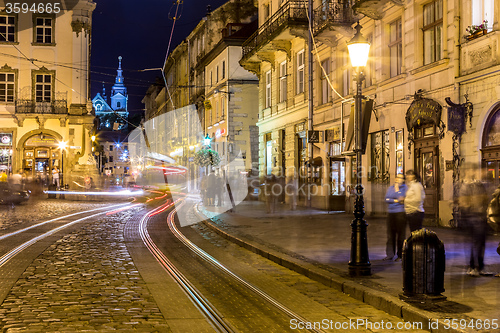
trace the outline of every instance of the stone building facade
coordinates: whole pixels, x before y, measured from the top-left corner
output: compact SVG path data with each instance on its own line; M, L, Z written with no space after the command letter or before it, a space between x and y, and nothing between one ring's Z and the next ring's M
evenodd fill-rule
M13 13L6 7L0 14L0 25L3 29L0 35L0 49L3 54L0 67L0 130L2 158L0 162L0 167L11 172L23 171L28 177L48 176L51 168L55 167L67 174L80 167L88 164L91 153L90 135L93 125L92 106L90 102L89 87L90 42L91 16L96 4L90 0L80 0L74 2L70 8L51 7L54 4L45 4L43 13ZM79 64L77 68L66 64Z
M258 83L257 77L240 66L241 52L241 45L256 28L251 23L256 17L258 11L251 0L231 1L208 13L190 33L167 57L164 68L164 84L151 87L143 101L146 106L146 122L151 122L156 116L158 121L164 120L175 122L170 125L164 125L171 129L167 137L160 133L151 146L157 145L162 154L172 157L180 164L187 167L189 179L197 178L199 172L193 162L194 153L202 148L202 139L208 134L212 139L212 147L221 155L221 166L232 160L240 152L244 159L245 170L258 169L257 107ZM186 119L163 116L175 110ZM195 117L191 117L192 111L195 110Z
M258 33L247 40L243 46L242 66L259 76L259 107L260 175L272 173L288 177L305 169L303 181L317 185L309 205L327 209L352 209L349 193L354 180L352 169L354 159L344 141L349 135L349 121L355 84L346 45L355 33L353 28L358 20L362 27L361 31L371 44L369 61L364 70L363 95L374 102L373 109L365 108L371 113L365 154L362 161L366 211L370 214L385 213L384 194L396 175L413 168L420 173L426 194L425 209L428 220L445 225L453 225L454 188L460 183L463 161L477 162L484 166L493 185L498 185L500 142L496 141L499 103L498 74L499 61L498 24L500 3L489 0L453 1L442 0L428 1L411 0L407 2L362 0L354 1L314 1L311 15L307 13L307 1L258 0L259 16ZM313 130L319 131L320 137L308 151L309 91L308 79L312 77ZM469 32L486 20L487 27L474 35ZM311 51L308 46L309 17L313 39ZM302 195L303 203L307 205L306 196Z

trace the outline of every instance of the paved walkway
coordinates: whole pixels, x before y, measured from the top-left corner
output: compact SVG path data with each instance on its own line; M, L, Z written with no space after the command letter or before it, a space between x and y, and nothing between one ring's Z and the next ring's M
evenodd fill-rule
M429 227L444 242L446 254L445 289L446 301L433 304L407 303L399 299L403 285L402 262L382 261L385 256L386 228L384 218L374 218L366 217L368 224L368 242L372 273L372 277L362 278L351 278L348 274L352 215L299 208L295 211L290 211L288 205L279 205L275 213L267 214L264 203L256 201L245 201L238 205L235 212L216 214L216 208L200 206L200 211L211 218L216 226L226 233L227 237L260 254L375 306L409 321L421 320L429 324L429 320L439 320L441 326L439 331L450 332L454 330L442 330L448 324L459 331L474 332L481 331L479 325L485 322L496 323L499 329L488 329L483 332L500 332L500 278L492 276L470 277L465 274L468 261L468 248L466 235L453 229ZM487 241L485 260L488 270L496 273L500 272L500 257L496 252L500 237L491 235Z

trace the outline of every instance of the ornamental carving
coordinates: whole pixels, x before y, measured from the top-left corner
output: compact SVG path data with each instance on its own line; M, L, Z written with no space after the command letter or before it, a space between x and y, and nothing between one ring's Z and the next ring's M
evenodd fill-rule
M486 46L477 50L473 50L469 51L469 58L472 66L477 66L489 61L492 57L493 50L492 49L491 45L486 45Z
M85 36L87 36L90 31L91 27L91 25L87 22L83 22L77 19L76 21L73 21L72 20L71 25L73 32L75 32L78 38L80 32L83 30L85 32Z

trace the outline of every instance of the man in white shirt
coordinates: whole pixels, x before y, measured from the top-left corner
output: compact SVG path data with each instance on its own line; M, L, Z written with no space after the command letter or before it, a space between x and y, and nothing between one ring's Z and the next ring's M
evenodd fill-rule
M425 197L425 193L422 184L418 181L418 177L414 170L408 170L406 173L406 179L407 189L404 204L405 211L410 229L410 232L423 228L422 227L424 216L424 211L423 204Z

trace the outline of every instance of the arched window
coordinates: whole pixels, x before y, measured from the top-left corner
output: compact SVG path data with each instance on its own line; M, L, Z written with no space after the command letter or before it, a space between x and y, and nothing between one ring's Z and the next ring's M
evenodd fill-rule
M499 184L500 150L500 105L497 105L495 109L491 113L487 119L482 136L482 147L481 151L482 155L482 163L486 170L486 179L495 186Z

